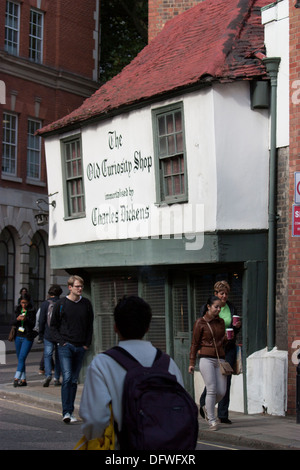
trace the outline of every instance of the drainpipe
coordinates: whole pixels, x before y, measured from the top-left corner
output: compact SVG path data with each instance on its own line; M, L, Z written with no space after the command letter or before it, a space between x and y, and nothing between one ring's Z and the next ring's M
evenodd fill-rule
M277 165L276 140L277 114L277 80L280 58L276 57L263 59L263 62L271 79L271 103L270 107L271 121L270 148L269 184L269 205L268 214L269 220L268 243L268 330L267 345L269 351L275 347L275 307L276 285L276 221L277 217L276 204L276 169Z

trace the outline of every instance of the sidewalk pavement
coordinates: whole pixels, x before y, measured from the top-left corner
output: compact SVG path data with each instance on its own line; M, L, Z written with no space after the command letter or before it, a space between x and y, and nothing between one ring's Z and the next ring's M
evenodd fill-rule
M199 440L211 441L219 443L224 443L256 449L267 450L300 450L300 424L296 423L296 416L275 416L264 414L247 415L242 413L234 412L230 412L231 425L225 424L220 424L218 431L210 431L205 420L199 417ZM20 387L14 388L12 383L4 384L0 385L0 398L10 400L22 400L35 406L43 407L61 412L61 396L60 387L55 387L51 382L48 388L43 388L41 377L37 380L28 381L27 387ZM83 384L79 384L77 394L75 405L75 415L79 416L78 413ZM35 343L35 350L40 346Z

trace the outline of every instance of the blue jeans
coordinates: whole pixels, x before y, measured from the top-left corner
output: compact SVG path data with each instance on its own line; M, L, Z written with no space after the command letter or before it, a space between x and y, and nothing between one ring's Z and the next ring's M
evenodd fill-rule
M16 352L18 360L17 370L15 374L15 379L19 379L24 380L26 379L26 367L25 362L28 355L32 347L33 343L33 341L29 341L28 339L24 337L16 336L15 341Z
M54 342L49 341L44 338L44 356L45 376L48 377L52 377L52 357L54 350L55 352L55 357L54 378L58 381L61 373L61 370L58 353L57 346Z
M67 342L64 346L58 346L58 351L63 380L61 390L62 406L63 416L67 413L72 414L74 410L74 404L77 390L77 386L79 374L81 369L85 351L84 347L77 347Z

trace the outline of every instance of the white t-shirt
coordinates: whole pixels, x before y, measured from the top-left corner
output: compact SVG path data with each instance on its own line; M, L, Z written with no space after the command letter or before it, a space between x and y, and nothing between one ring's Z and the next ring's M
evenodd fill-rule
M117 423L120 430L122 426L122 398L124 381L126 374L126 370L122 367L113 359L105 354L98 354L93 360L88 368L81 399L79 415L83 419L82 432L88 440L101 437L110 420L110 414L109 403L112 402L112 407L114 419ZM145 367L150 367L155 359L157 349L148 341L140 340L127 340L119 342L119 346L125 349ZM183 386L183 381L181 373L175 362L170 358L169 372L176 376L178 382Z

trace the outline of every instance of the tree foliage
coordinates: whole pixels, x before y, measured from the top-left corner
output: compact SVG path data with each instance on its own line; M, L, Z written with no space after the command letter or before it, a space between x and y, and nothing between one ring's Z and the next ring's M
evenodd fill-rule
M101 0L101 22L100 67L100 83L103 84L117 74L147 45L148 39L148 0Z

